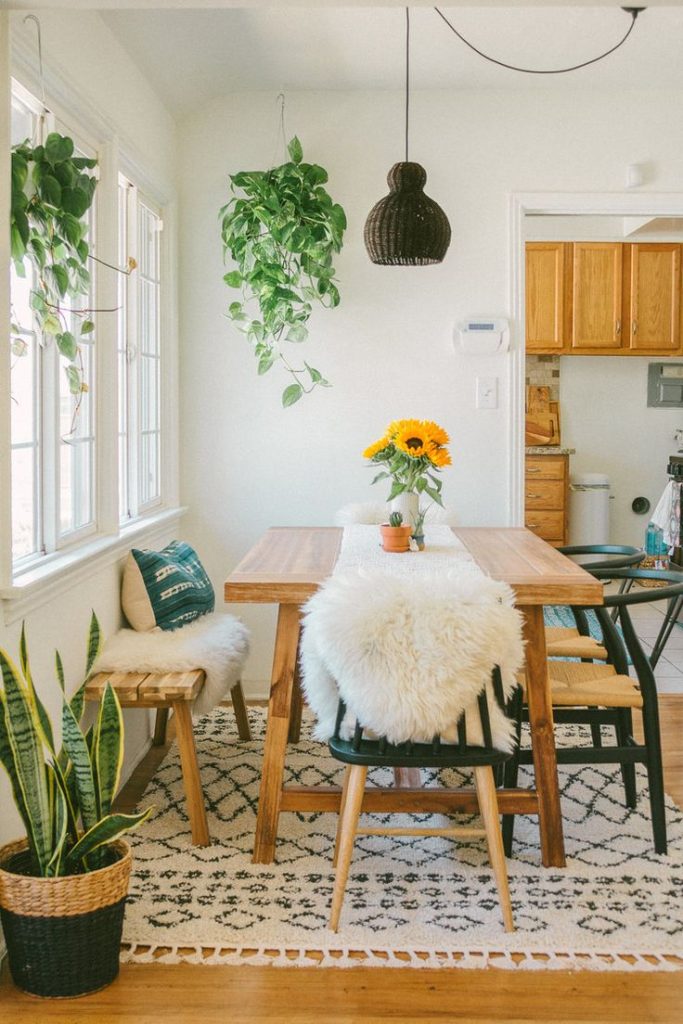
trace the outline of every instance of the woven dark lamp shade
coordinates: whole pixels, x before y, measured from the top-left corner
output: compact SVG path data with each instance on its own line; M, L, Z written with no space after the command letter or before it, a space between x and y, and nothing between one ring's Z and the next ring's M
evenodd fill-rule
M381 265L427 265L442 262L450 243L452 230L442 208L423 191L427 176L423 167L419 163L405 161L394 164L387 177L390 190L372 209L365 223L364 236L365 245L372 262Z

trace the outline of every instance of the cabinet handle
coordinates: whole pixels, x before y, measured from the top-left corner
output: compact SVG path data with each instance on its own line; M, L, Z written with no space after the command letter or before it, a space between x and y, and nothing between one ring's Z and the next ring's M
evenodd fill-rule
M637 332L637 329L638 325L636 320L633 320L632 325L632 333L634 336Z
M527 522L526 526L529 528L535 529L540 528L540 524L533 522Z
M622 334L621 333L621 320L617 318L615 325L615 333L618 335Z
M544 495L538 494L527 493L527 498L530 499L541 499Z
M526 470L527 474L534 474L542 472L540 467L530 467Z

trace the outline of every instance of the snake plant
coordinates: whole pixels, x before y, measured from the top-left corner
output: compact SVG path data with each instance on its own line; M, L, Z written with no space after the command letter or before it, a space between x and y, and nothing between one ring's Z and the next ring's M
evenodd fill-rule
M14 799L26 829L31 873L37 876L52 877L76 874L94 870L107 863L107 846L115 839L144 820L152 810L130 815L112 812L112 802L118 787L123 755L123 725L120 705L114 689L107 685L95 722L87 730L82 727L85 681L70 699L66 697L64 668L58 651L55 656L57 679L62 692L62 746L57 749L50 719L37 693L30 668L25 630L22 626L18 668L4 650L0 649L2 684L0 691L0 761L9 775ZM100 627L94 612L90 622L85 678L86 682L100 647Z

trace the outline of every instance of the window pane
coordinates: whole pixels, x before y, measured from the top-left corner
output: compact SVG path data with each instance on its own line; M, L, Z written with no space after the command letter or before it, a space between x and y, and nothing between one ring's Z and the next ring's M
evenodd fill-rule
M137 210L138 228L138 244L140 256L137 285L138 291L138 331L139 335L138 376L138 390L139 398L138 419L140 433L138 479L138 496L140 508L152 503L160 497L160 428L159 405L160 378L159 309L160 298L159 279L159 242L161 226L160 218L143 202L139 202Z
M159 460L159 438L157 433L142 434L141 454L140 491L140 504L144 505L149 503L159 496L158 468Z
M129 390L130 386L128 369L127 332L128 276L119 273L118 278L118 418L119 450L119 518L121 522L129 517L129 465L128 442L129 418ZM130 190L127 183L120 179L118 193L119 246L118 257L119 266L126 267L130 254L128 242L128 206Z
M13 355L11 361L11 430L12 444L36 443L37 437L36 406L36 343L34 337L21 335L14 344L24 343L25 347L22 355Z
M16 448L12 451L12 514L13 536L13 556L15 560L33 554L37 551L37 527L36 516L37 494L36 453L35 446Z

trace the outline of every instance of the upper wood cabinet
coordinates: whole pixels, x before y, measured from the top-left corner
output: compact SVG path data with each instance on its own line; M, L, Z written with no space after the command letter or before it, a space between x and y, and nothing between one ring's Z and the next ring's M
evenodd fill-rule
M582 242L573 244L572 330L571 346L574 350L617 349L622 346L622 244Z
M526 248L526 342L528 352L585 355L671 355L683 352L681 294L682 276L681 245L677 243L638 243L586 242L564 243L528 242Z
M653 352L678 351L680 347L680 309L681 247L677 244L658 243L654 244L636 244L624 247L627 264L625 270L629 280L628 309L625 326L631 350L647 354Z
M528 351L541 350L545 352L563 350L568 340L568 313L570 309L567 291L567 279L571 257L571 243L540 242L526 244L526 346Z

